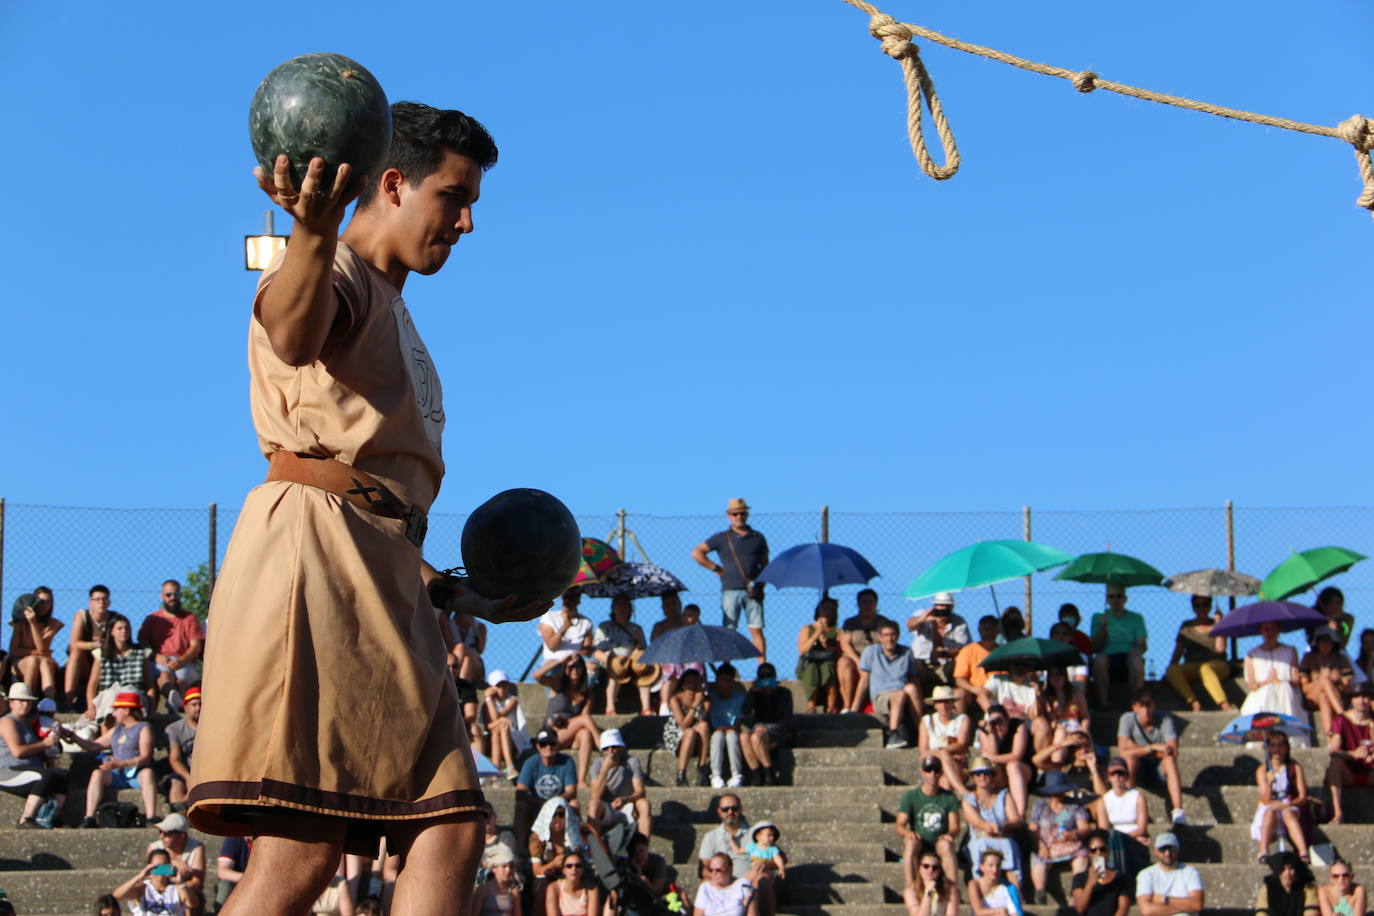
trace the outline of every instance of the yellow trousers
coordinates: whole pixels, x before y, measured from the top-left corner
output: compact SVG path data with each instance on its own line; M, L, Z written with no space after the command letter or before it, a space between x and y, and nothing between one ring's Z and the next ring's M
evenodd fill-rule
M1170 666L1165 673L1165 681L1190 704L1196 700L1196 696L1190 685L1190 681L1199 680L1214 702L1219 705L1227 701L1222 678L1230 676L1231 670L1228 662L1219 659L1203 662L1189 663Z

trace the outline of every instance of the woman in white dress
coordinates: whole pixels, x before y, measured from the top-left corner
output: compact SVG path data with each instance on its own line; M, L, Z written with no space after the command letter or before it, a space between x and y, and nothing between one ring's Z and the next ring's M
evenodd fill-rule
M1269 712L1305 718L1302 695L1299 688L1299 659L1295 648L1278 642L1279 626L1277 622L1268 621L1260 625L1262 644L1250 650L1246 655L1244 666L1244 676L1248 693L1241 709L1242 714Z

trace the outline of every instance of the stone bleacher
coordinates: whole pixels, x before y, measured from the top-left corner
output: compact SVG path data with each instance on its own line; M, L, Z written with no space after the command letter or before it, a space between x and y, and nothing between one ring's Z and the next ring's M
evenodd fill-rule
M797 916L874 916L901 913L901 845L893 826L901 793L919 781L919 759L915 749L884 750L880 722L869 715L798 715L795 748L781 753L781 766L792 774L792 785L737 789L749 821L773 820L783 833L779 844L790 860L786 897L779 910ZM1180 760L1188 825L1172 828L1182 843L1182 860L1199 868L1206 886L1208 910L1249 911L1265 868L1257 864L1249 827L1259 797L1253 777L1262 760L1259 751L1217 743L1215 737L1234 713L1187 711L1163 684L1156 688L1160 708L1170 710L1183 726ZM97 895L107 893L138 870L153 830L64 829L44 831L14 829L22 800L0 792L0 884L23 914L86 914ZM719 822L711 810L720 789L673 787L676 759L657 746L662 719L615 715L596 717L603 727L620 727L631 750L646 766L654 815L653 848L675 868L679 887L690 893L696 888L696 850L701 837ZM1317 827L1317 842L1330 842L1354 864L1357 880L1374 881L1374 844L1368 824L1374 821L1374 790L1347 790L1346 819L1362 823ZM89 755L77 754L61 761L73 772L75 787L65 813L67 823L77 823L83 811L85 778L91 768ZM1319 791L1327 755L1321 749L1295 749L1314 794ZM486 788L501 823L509 826L514 816L515 790L505 782ZM1168 828L1168 806L1161 787L1147 790L1152 835ZM543 719L544 690L526 683L519 689L530 723ZM1117 715L1101 714L1093 719L1093 733L1098 745L1113 745ZM1064 903L1069 874L1055 871L1050 882L1051 904ZM196 835L208 845L211 884L219 838ZM124 790L119 799L138 803L136 790ZM1045 915L1055 908L1049 905L1034 912Z

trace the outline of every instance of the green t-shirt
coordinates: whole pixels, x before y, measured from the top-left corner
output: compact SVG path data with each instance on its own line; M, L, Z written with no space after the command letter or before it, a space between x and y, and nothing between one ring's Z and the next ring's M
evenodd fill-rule
M1104 654L1122 654L1130 652L1135 646L1137 639L1143 640L1147 638L1146 626L1143 616L1127 609L1120 618L1108 611L1095 613L1090 626L1089 635L1095 638L1101 620L1105 618L1107 635L1104 647L1099 651Z
M961 804L957 797L951 792L940 790L933 796L925 794L919 786L904 793L899 804L899 812L907 815L909 819L909 826L924 840L931 842L948 832L949 821L947 816L950 811L960 811Z

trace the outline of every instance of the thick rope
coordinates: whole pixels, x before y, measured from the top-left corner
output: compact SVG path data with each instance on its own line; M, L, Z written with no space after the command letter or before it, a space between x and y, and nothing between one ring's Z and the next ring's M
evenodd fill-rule
M933 84L911 37L920 36L942 45L1047 76L1065 79L1083 94L1100 89L1135 98L1227 118L1342 140L1353 146L1364 187L1356 205L1374 212L1374 168L1369 151L1374 148L1374 122L1357 114L1333 128L1229 108L1104 80L1092 71L1073 71L1021 58L1001 51L955 39L914 24L898 22L865 0L843 0L870 16L870 33L881 41L883 51L901 63L908 96L907 128L913 152L926 175L941 180L952 177L959 167L959 154ZM922 120L922 97L926 99L947 160L944 167L935 164L926 149Z

